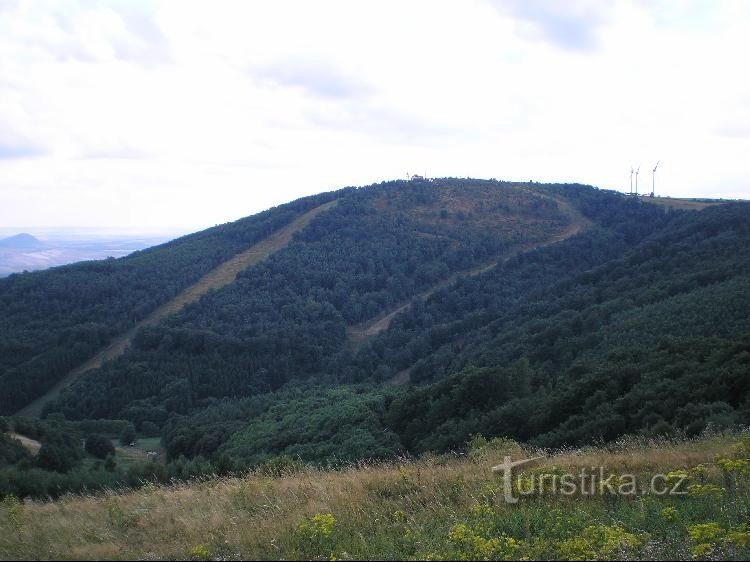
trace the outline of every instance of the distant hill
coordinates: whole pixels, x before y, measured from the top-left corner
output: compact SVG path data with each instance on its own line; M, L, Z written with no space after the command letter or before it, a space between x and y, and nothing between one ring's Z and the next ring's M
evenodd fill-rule
M27 250L43 248L45 244L33 236L27 233L22 233L9 237L0 239L0 248L7 249L22 249Z
M21 234L0 240L0 277L27 271L36 271L87 260L101 260L110 257L122 257L138 250L163 243L171 237L166 235L104 234L93 233L83 236L79 233L73 232L69 239L64 229L45 235L43 242L28 234Z

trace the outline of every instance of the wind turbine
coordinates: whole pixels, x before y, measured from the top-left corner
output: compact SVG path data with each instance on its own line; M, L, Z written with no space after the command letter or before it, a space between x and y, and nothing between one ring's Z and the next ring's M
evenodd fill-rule
M630 178L630 195L633 195L633 179L634 169L631 165Z
M635 173L636 178L635 185L635 194L637 197L638 193L638 177L640 168L640 164L638 167L638 168Z
M654 197L655 195L655 174L658 167L660 163L658 160L655 166L652 171L652 192L651 196Z

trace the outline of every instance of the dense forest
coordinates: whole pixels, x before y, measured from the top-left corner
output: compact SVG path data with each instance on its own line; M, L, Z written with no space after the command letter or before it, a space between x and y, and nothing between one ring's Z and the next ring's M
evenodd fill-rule
M1 317L0 373L2 413L12 414L116 335L207 271L317 205L336 199L339 204L319 215L282 250L238 275L236 282L212 292L155 325L141 329L125 354L80 377L45 409L46 420L7 419L17 433L42 435L68 463L44 465L6 438L0 444L0 487L38 496L98 484L189 476L205 470L226 471L248 466L301 461L334 464L398 455L461 450L473 435L506 436L548 447L606 441L624 434L699 433L709 426L727 427L750 422L750 203L727 203L696 211L674 211L644 200L580 185L521 184L486 180L445 179L391 182L309 198L118 260L80 264L0 280L0 305L11 312ZM141 436L160 436L167 461L124 470L109 463L105 444L93 434L115 440L124 427ZM77 445L60 441L55 432L75 436ZM28 483L36 478L49 483L37 489Z
M136 487L146 482L167 483L208 474L228 474L242 467L225 456L212 461L201 457L189 460L183 457L170 462L117 462L115 452L115 443L122 444L133 428L127 422L112 420L90 420L83 422L71 422L54 415L44 420L17 418L10 419L0 418L0 493L17 497L55 498L67 493L76 493L127 486ZM42 447L35 453L31 453L15 439L5 434L8 429L38 441ZM112 435L118 435L119 439L112 439Z
M328 380L333 383L347 382L329 369L338 354L349 346L346 328L374 316L430 288L449 275L482 265L513 249L544 240L565 228L570 220L553 201L519 188L493 189L479 183L464 196L450 184L442 190L427 182L364 190L343 198L336 207L317 217L288 247L240 275L236 282L205 297L159 325L142 330L129 353L81 379L51 408L73 418L85 416L125 418L138 425L146 421L161 424L173 413L186 414L207 399L255 395L278 390L293 379Z
M0 415L13 413L44 392L68 371L86 360L118 334L127 330L136 322L223 261L270 234L302 213L331 199L330 193L296 201L235 222L183 237L160 246L133 253L125 258L85 262L32 273L15 274L0 280L0 371Z

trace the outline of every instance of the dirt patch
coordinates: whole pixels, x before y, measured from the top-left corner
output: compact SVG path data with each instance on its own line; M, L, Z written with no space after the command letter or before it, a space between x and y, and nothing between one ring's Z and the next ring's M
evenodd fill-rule
M37 456L41 447L41 443L38 441L19 434L12 432L6 434L11 438L16 440L20 442L23 447L33 456Z

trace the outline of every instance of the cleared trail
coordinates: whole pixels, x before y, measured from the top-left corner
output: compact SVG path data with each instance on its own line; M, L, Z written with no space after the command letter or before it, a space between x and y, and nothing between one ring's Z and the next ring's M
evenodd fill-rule
M179 311L185 306L198 300L209 291L221 288L233 282L236 278L238 273L266 259L289 244L294 234L304 228L318 215L336 205L338 201L331 201L307 212L265 239L221 264L167 302L156 309L126 332L113 339L110 344L84 363L72 370L60 380L45 394L19 411L18 415L33 417L39 417L45 405L56 397L81 374L101 366L107 361L117 358L125 352L135 335L141 328L158 323L162 319Z
M347 328L347 333L350 340L355 343L361 342L386 330L395 316L409 308L414 300L424 300L436 292L450 285L461 278L472 277L483 273L502 263L506 262L516 255L557 243L576 235L582 230L590 225L590 221L583 216L566 201L544 194L535 193L536 195L556 201L561 209L570 219L570 223L562 230L544 241L521 246L497 259L468 270L457 272L442 280L423 292L389 310L382 313L362 323Z
M41 447L41 443L38 441L16 433L14 432L5 433L7 436L20 442L23 447L33 456L37 456Z

